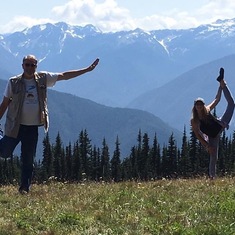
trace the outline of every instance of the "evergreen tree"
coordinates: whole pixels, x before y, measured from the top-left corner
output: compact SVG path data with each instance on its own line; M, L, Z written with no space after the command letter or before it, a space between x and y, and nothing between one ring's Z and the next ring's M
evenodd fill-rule
M91 142L89 138L86 130L82 131L81 131L79 139L79 144L80 154L81 160L82 172L85 176L86 177L90 178L89 177L92 173L92 155L91 157L92 151L92 147L90 142Z
M66 180L67 170L67 165L65 153L64 148L62 148L61 159L61 180L64 181Z
M138 144L136 150L137 166L137 171L138 179L142 179L143 172L143 168L141 164L142 164L143 159L142 158L142 134L140 129L138 135L137 140Z
M158 143L156 133L155 134L153 142L153 146L151 150L150 151L150 161L149 165L150 177L154 179L156 179L161 176L161 160L160 149L160 145Z
M136 147L134 147L136 146L132 147L130 156L128 156L130 157L125 159L125 165L129 166L128 169L130 173L131 177L132 178L136 180L139 178L138 163L138 151ZM129 160L129 164L128 162Z
M235 176L235 133L234 131L233 136L231 143L230 159L231 161L231 175L234 176Z
M66 175L65 179L69 181L73 179L72 176L73 178L73 173L72 162L73 158L72 160L72 147L70 142L69 145L66 147L65 152L66 169Z
M101 175L103 180L105 181L109 181L111 177L110 166L110 162L109 151L108 144L107 146L106 141L104 137L102 144L101 162L101 168L102 172Z
M14 159L12 156L9 160L8 158L7 165L8 170L7 168L7 175L8 173L7 179L8 183L13 184L14 180L15 182L16 176L16 175L14 163Z
M112 158L111 161L111 172L112 178L115 182L119 182L121 179L121 168L120 151L120 145L119 140L117 135L117 138L115 144L116 147Z
M53 148L54 162L53 166L54 164L54 176L59 180L61 180L62 176L62 170L61 166L62 164L63 152L62 143L59 133L58 134L56 138L56 142L54 147Z
M48 178L54 174L53 165L53 159L52 148L50 143L49 134L47 133L43 141L43 149L42 164L40 174L41 177L40 180L44 181L48 179Z
M99 181L101 177L101 159L100 152L99 148L96 148L96 146L94 146L92 154L92 159L93 157L92 162L93 167L91 178L92 176L92 180Z
M149 155L150 151L149 142L149 138L147 133L146 132L143 136L143 139L140 158L139 161L139 168L142 181L143 180L148 180L149 176L150 161L150 157Z
M9 180L9 166L8 159L4 159L3 162L3 169L2 167L3 173L3 179L2 180L3 184L9 184L10 183Z
M167 158L168 170L167 175L171 177L175 177L176 172L177 174L177 170L178 158L177 160L178 153L175 139L173 133L172 133L169 139L168 146L167 154Z
M169 171L168 161L168 157L167 153L168 151L166 146L164 145L162 149L162 176L164 177L168 177Z
M2 185L6 184L6 173L4 169L4 163L5 159L1 159L0 157L0 185Z
M3 185L4 183L4 177L5 179L3 168L3 159L0 158L0 185Z
M218 158L217 163L217 174L221 174L220 173L223 175L227 172L225 171L229 171L230 165L230 160L228 155L227 157L227 150L228 140L225 134L225 131L223 131L222 136L219 140Z
M123 161L121 163L121 177L122 181L128 181L132 179L133 179L132 174L132 169L130 159L128 156L127 158L123 159Z
M39 160L34 162L34 167L33 176L32 183L36 182L37 183L42 183L46 181L47 179L46 180L42 178L43 174L42 173L42 164L40 158Z
M203 166L203 164L204 160L202 159L206 156L201 156L199 152L201 152L201 147L199 142L195 135L195 134L192 129L193 128L190 128L190 132L189 149L189 174L190 172L192 177L192 175L196 175L200 173L201 173L200 167L198 166Z
M82 169L81 164L80 149L78 139L74 145L73 150L73 155L72 153L73 158L72 169L72 178L76 181L80 181L82 177Z
M178 172L181 176L185 177L189 177L190 175L190 166L189 149L189 144L187 140L186 129L184 126L183 138L182 139L182 144L181 151L178 164Z
M232 140L230 137L230 140L227 145L226 148L227 146L227 158L225 164L226 169L225 174L235 175L235 130L232 135Z

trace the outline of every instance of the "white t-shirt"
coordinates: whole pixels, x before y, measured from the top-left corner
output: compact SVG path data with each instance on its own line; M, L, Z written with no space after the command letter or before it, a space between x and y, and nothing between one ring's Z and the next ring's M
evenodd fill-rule
M25 97L22 109L21 116L21 121L20 123L24 125L39 125L40 123L39 110L39 104L37 90L36 83L35 79L24 79L26 91ZM54 73L44 72L42 73L46 73L47 88L48 87L52 87L54 86L56 82L58 77L58 73ZM11 98L12 96L12 92L11 83L8 81L4 94L5 97Z

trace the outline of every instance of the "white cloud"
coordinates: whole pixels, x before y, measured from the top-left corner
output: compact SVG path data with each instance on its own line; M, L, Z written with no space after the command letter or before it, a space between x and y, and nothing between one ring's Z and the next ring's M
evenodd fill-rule
M142 18L131 18L131 12L127 9L119 7L115 0L104 0L101 4L94 0L80 0L82 1L70 0L67 4L53 8L53 12L57 19L73 24L83 25L88 24L92 24L104 31L114 31L134 29L138 27L146 30L161 29L167 28L172 29L189 28L196 27L202 24L210 23L218 19L233 18L235 9L235 2L232 0L211 0L206 4L198 8L191 9L190 12L186 10L182 11L176 8L170 9L165 12L158 14L146 16Z
M198 24L202 24L211 23L219 19L227 19L234 18L235 4L234 0L209 0L208 3L195 10L195 12L193 16L198 22Z
M115 0L106 0L101 3L98 3L94 0L83 0L81 1L71 0L66 5L54 7L52 11L54 15L58 20L80 25L92 24L98 27L104 31L114 31L126 29L130 29L132 27L136 27L133 25L133 21L129 15L129 11L127 9L118 7L118 6Z
M38 24L42 24L50 22L52 22L52 20L48 18L49 19L44 18L40 18L40 19L33 18L26 16L15 16L11 21L6 24L1 26L0 28L0 32L5 33L13 32L18 31L20 31L28 27L31 27Z
M183 11L179 4L177 8L166 8L165 12L159 12L153 15L147 15L141 18L136 18L132 17L132 12L129 10L117 4L118 0L69 0L63 5L52 7L50 18L40 14L41 8L38 15L33 14L25 16L15 16L12 20L5 24L0 26L0 32L3 33L11 32L24 29L26 27L30 27L36 24L41 24L50 22L52 23L62 21L75 25L79 25L83 26L87 24L92 24L105 32L110 31L131 30L129 29L141 28L145 30L164 29L164 28L173 29L197 27L198 25L211 23L218 19L228 19L234 17L235 7L235 0L208 0L204 5L194 4L191 8L184 8ZM135 7L142 8L139 2L135 1ZM204 1L198 1L202 4ZM179 1L182 7L182 1Z
M176 29L191 28L196 27L203 24L208 24L213 22L219 19L227 19L234 18L235 4L235 0L211 0L206 4L196 9L192 9L189 11L182 11L176 8L163 13L144 17L140 19L136 19L136 24L138 24L140 28L145 28L146 30L161 29L167 28L168 29Z

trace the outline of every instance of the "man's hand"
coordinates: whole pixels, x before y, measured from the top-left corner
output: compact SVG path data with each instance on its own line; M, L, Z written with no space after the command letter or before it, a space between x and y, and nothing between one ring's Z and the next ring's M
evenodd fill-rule
M82 69L76 70L65 71L65 72L59 74L57 80L58 81L64 80L68 80L72 78L76 77L91 71L96 67L99 62L99 61L98 57L90 66Z
M99 62L99 58L98 58L86 69L89 71L91 71L97 66Z

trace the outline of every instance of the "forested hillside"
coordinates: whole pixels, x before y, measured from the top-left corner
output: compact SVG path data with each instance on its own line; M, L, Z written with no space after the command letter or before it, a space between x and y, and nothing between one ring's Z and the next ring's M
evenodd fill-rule
M51 143L48 134L43 141L43 157L42 161L35 162L35 169L34 182L45 182L52 178L57 181L67 182L96 181L114 181L116 182L130 180L138 180L145 181L166 178L189 178L207 175L209 159L209 155L197 140L192 132L189 139L184 133L182 147L177 147L173 133L169 138L168 144L161 148L158 142L158 138L155 134L153 143L150 143L148 134L139 132L136 143L130 150L129 156L122 160L120 152L120 143L118 137L116 140L114 153L110 152L109 147L104 138L101 148L91 144L87 131L81 131L78 140L63 147L60 135L58 133L55 143ZM217 172L218 176L231 175L235 175L235 134L230 140L223 134L220 139L220 145ZM0 161L0 184L4 184L13 183L19 179L19 159L17 157L13 159Z

